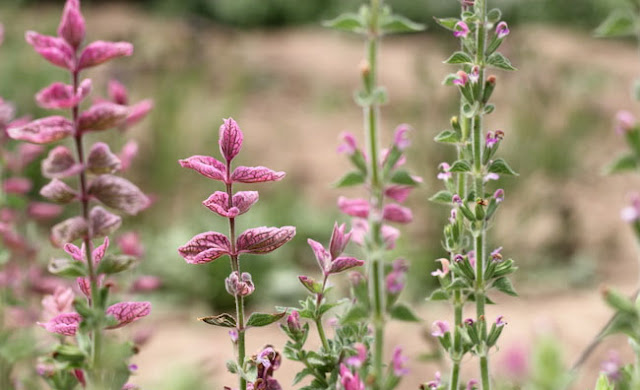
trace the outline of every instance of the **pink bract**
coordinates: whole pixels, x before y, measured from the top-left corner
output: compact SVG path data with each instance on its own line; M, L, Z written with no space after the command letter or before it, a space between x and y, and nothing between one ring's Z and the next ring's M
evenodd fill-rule
M241 234L237 240L237 249L238 253L245 253L262 254L271 252L288 242L295 236L296 230L292 225L279 228L275 227L262 227L249 229Z
M8 135L14 139L40 144L44 144L57 141L67 137L73 134L73 126L72 122L65 118L60 116L51 116L34 121L20 127L14 127L7 130Z
M227 161L231 161L240 151L244 137L242 132L237 123L231 118L225 120L223 124L220 126L219 137L219 141L220 151Z
M195 236L186 244L178 249L181 256L190 264L201 264L211 262L224 255L231 253L231 246L227 237L221 233L213 232L206 232Z

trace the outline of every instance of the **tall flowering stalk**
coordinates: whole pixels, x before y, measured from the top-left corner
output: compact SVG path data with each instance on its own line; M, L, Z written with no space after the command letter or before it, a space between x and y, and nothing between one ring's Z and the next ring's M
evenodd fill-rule
M280 387L272 377L275 360L279 361L279 355L270 347L266 347L256 358L246 359L245 342L245 334L248 328L265 326L273 323L285 316L285 312L273 314L253 313L245 320L245 298L253 293L255 289L250 273L241 271L240 254L264 254L272 252L292 239L296 233L293 226L251 228L237 236L235 221L237 217L247 212L258 201L259 195L257 191L241 191L234 193L234 184L239 183L251 184L283 180L285 172L277 172L262 166L253 167L239 166L232 170L232 162L241 150L244 138L242 131L234 120L230 118L225 120L220 128L219 145L224 163L212 157L196 155L180 161L181 166L194 170L207 178L222 182L226 191L217 191L204 201L203 205L213 212L229 221L229 236L213 231L198 234L178 250L180 254L189 264L203 264L211 262L225 255L230 258L232 272L225 282L227 292L234 297L236 305L236 315L224 314L200 318L200 320L211 325L232 328L230 335L236 351L236 361L230 361L227 366L231 373L238 373L239 390L246 390L248 381L253 389L275 389Z
M442 268L432 274L438 277L442 287L433 293L430 300L451 300L454 310L454 324L452 329L447 321L436 321L433 332L449 355L452 365L448 389L458 389L460 381L460 363L465 354L471 352L479 357L482 389L490 389L489 350L496 344L505 323L500 316L489 328L485 316L485 305L488 301L487 292L491 287L510 295L515 295L512 285L505 276L515 271L512 260L503 261L502 246L488 252L486 243L488 230L497 209L504 199L504 191L500 189L488 193L487 184L503 175L516 175L503 159L494 156L504 136L501 130L484 132L484 117L496 109L489 101L496 85L496 76L486 76L487 66L504 70L515 70L509 60L497 51L509 32L507 24L500 20L502 14L496 9L487 12L487 0L462 1L462 12L459 18L438 19L439 24L452 31L454 36L461 40L461 50L454 53L445 63L461 65L461 70L445 78L445 84L456 86L461 94L460 119L456 117L451 121L452 129L446 130L436 136L435 141L452 145L456 147L457 160L451 164L440 163L438 178L444 181L446 189L435 194L431 200L449 205L451 209L449 223L444 230L444 246L450 257L439 259ZM476 318L462 320L464 304L468 301L476 302ZM439 379L424 384L424 388L444 388ZM478 383L473 380L467 384L471 388Z
M366 231L364 242L365 255L368 266L369 302L370 320L374 330L374 337L372 349L373 389L382 389L385 385L384 360L384 337L388 311L391 306L386 300L385 281L385 251L389 249L389 235L398 235L396 230L385 225L384 221L407 223L413 219L410 210L395 203L385 204L388 199L403 202L406 198L411 187L416 185L419 181L404 170L396 169L402 164L403 150L409 145L406 139L407 127L400 127L396 134L396 141L393 147L385 152L380 148L380 106L387 101L386 89L378 85L378 58L381 38L385 34L420 31L424 27L401 16L392 14L390 8L384 5L384 0L371 0L369 4L361 6L359 14L347 13L327 23L329 27L361 34L366 37L365 50L365 58L361 64L362 89L355 94L356 101L363 109L366 152L360 151L355 144L355 138L349 134L345 136L345 144L342 148L347 154L357 170L347 175L340 181L341 185L364 184L368 192L368 199L339 199L339 207L344 213L359 219L353 223L362 231Z
M89 132L106 130L124 125L139 109L100 100L82 112L80 107L91 92L92 84L90 79L80 80L81 72L115 58L132 55L133 47L130 43L97 41L82 47L86 29L79 0L67 0L56 36L47 36L31 31L26 33L26 41L50 63L69 71L72 85L56 82L40 91L36 96L37 103L43 108L68 111L70 119L60 115L46 117L8 130L10 138L38 144L48 144L72 137L76 155L67 146L58 146L52 149L42 165L42 174L53 180L39 191L43 197L61 204L80 203L80 215L63 221L52 228L50 240L55 246L62 247L71 258L53 259L49 267L50 271L61 276L74 277L86 299L75 298L72 311L67 290L57 290L52 297L44 302L48 317L41 325L48 331L65 336L75 336L75 344L63 338L52 355L45 359L39 368L40 373L51 387L57 389L71 388L78 383L93 389L120 388L124 386L131 372L126 360L135 352L131 345L117 346L106 339L104 330L119 328L149 314L151 305L147 302L122 302L109 305L110 285L107 278L111 275L128 269L136 263L131 257L120 255L108 255L109 235L121 226L121 217L110 212L100 205L90 208L91 203L96 202L133 216L149 205L149 199L131 182L113 174L121 169L122 163L106 143L98 142L86 154L83 138ZM73 188L62 180L77 177L78 189ZM93 240L103 237L103 243L96 247ZM81 241L82 246L75 246L74 241Z

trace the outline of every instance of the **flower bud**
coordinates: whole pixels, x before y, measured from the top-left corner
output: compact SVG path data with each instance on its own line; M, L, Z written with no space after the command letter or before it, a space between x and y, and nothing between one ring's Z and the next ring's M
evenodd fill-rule
M253 293L255 287L252 281L251 275L248 273L244 273L243 272L241 276L238 271L233 271L229 277L225 279L225 285L228 293L233 296L245 297Z

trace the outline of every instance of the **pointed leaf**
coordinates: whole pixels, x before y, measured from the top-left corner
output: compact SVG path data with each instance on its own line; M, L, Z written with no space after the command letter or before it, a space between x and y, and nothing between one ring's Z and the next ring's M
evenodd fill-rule
M44 144L54 142L65 138L73 134L73 126L72 122L65 118L60 116L51 116L34 121L18 127L11 127L7 129L8 135L14 139L40 144Z
M361 15L354 13L346 13L341 15L334 19L327 21L323 22L323 26L334 29L344 31L358 33L362 33L366 31L366 24Z
M121 163L119 158L113 153L111 151L108 145L102 142L97 142L92 147L87 158L87 167L88 171L94 174L98 174L113 173L121 169Z
M611 163L605 167L604 172L606 174L613 174L637 170L639 165L638 158L633 154L625 154L620 156L619 156Z
M448 293L444 290L440 289L436 289L432 293L426 300L431 301L445 301L449 299L450 297Z
M87 226L83 217L73 217L59 223L52 228L50 237L53 244L59 247L83 237L87 234Z
M231 208L229 205L228 194L225 192L217 191L206 200L203 203L207 208L220 215L227 218L234 218L239 215L246 213L250 208L254 204L259 200L259 193L255 191L241 191L233 195Z
M107 275L119 273L128 270L132 268L136 265L138 261L136 257L131 256L127 255L108 255L99 262L99 265L97 271L98 274L107 274Z
M459 143L461 140L460 135L456 132L452 130L445 130L440 133L434 138L435 141L441 143L454 143L452 144Z
M444 63L449 64L471 64L473 63L473 59L470 55L466 53L461 51L457 51L446 60L445 59Z
M215 316L210 316L198 318L198 320L206 323L211 325L229 328L236 328L236 320L232 315L225 313L219 315Z
M133 54L133 45L127 42L115 42L95 41L85 47L80 57L78 68L79 70L98 65L115 58L123 56L129 56Z
M502 278L499 278L494 281L492 286L494 287L498 290L508 295L514 296L518 295L515 290L511 282L508 278L504 277L500 277Z
M48 267L48 271L56 275L63 277L82 277L86 276L86 271L83 265L79 262L72 259L66 258L53 258L49 263Z
M407 306L403 304L398 303L393 306L389 311L390 316L395 319L402 321L413 322L421 322L420 318Z
M420 182L420 181L406 171L396 171L391 178L391 182L395 184L415 186L421 183Z
M273 181L279 181L283 179L285 175L285 172L277 172L262 166L252 167L238 166L233 172L231 178L232 182L247 183L255 183Z
M67 0L58 29L58 36L62 37L70 46L78 48L84 39L86 30L85 21L80 11L80 4L79 0Z
M330 274L334 274L342 272L349 269L364 265L364 261L357 259L353 257L349 257L343 256L344 257L339 257L332 261L329 271Z
M435 18L436 22L441 26L449 30L454 31L456 24L461 21L460 20L456 18Z
M461 173L470 172L471 170L471 165L468 161L464 160L458 160L453 163L453 164L449 170L449 172L456 173Z
M292 225L279 228L275 227L262 227L250 229L242 233L237 240L237 249L238 253L244 253L263 254L271 252L288 242L295 236L296 230Z
M518 176L518 172L517 174L508 164L504 159L500 158L495 160L490 164L489 168L489 172L504 175L511 175Z
M74 52L70 45L62 38L42 35L33 31L27 31L25 35L26 41L45 59L55 65L68 70L74 70L75 66L74 59Z
M341 178L335 183L334 182L333 187L338 188L348 187L357 185L364 184L366 177L362 172L358 171L353 171L348 173Z
M123 124L129 114L129 109L127 107L108 102L101 102L94 105L80 115L78 122L78 127L80 131L96 131L105 130L119 126Z
M95 206L90 212L90 216L89 216L93 237L97 238L107 236L116 231L121 225L122 221L121 217L110 212L100 206Z
M137 186L125 179L117 176L109 175L100 175L91 182L89 186L88 193L104 204L108 206L124 212L133 216L150 205L150 201Z
M226 182L226 165L212 157L207 156L195 155L183 160L179 160L179 162L182 167L192 169L204 176L216 180Z
M285 312L273 314L263 313L252 313L248 319L246 325L248 327L261 327L269 325L283 318L287 314L286 310Z
M403 16L395 14L384 17L380 24L381 24L380 29L386 34L419 32L425 30L425 25L411 21L411 20Z
M116 325L108 327L109 329L113 329L121 327L148 315L151 310L151 302L119 302L107 308L106 314L112 316L116 319L117 323Z
M491 54L487 60L487 65L500 69L504 70L511 71L517 70L506 57L501 54L502 53L495 53Z
M41 326L47 330L48 332L55 333L66 336L74 336L76 333L79 325L83 318L77 313L73 312L71 313L64 313L57 316L45 323L37 323Z
M594 34L597 37L603 38L627 36L635 36L638 22L637 18L633 13L620 10L614 10L609 16L595 31Z
M82 170L82 165L76 161L71 151L66 146L57 146L49 152L48 156L42 162L42 172L43 176L53 179L54 178L60 179L76 175Z
M195 236L186 244L178 249L181 256L190 264L201 264L213 261L222 256L230 253L231 247L229 240L225 235L215 232L206 232Z
M91 80L86 78L80 85L77 92L74 90L73 86L59 82L54 83L38 92L36 95L36 101L40 107L48 109L67 109L77 106L89 93L91 89Z
M452 202L453 195L451 192L442 190L438 192L428 199L430 200L430 201L438 203L449 204Z

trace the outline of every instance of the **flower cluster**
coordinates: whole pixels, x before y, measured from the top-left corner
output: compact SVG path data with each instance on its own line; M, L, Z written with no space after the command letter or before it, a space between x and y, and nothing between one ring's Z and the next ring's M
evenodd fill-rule
M460 384L460 365L465 354L472 353L479 356L483 390L490 390L488 355L501 333L504 325L501 317L489 328L485 320L484 306L488 299L485 295L490 288L511 295L516 295L507 275L515 271L512 259L504 260L501 246L489 253L485 245L488 228L497 210L505 199L504 190L498 189L491 194L487 188L488 184L504 175L517 175L503 159L494 157L506 133L501 130L483 132L483 119L496 108L489 102L497 83L497 77L486 74L488 66L503 70L515 70L509 60L497 50L510 32L506 22L500 20L500 11L496 9L487 12L487 0L462 3L461 18L438 19L439 24L453 32L453 36L461 40L461 50L454 53L445 63L459 65L461 69L445 78L445 84L456 87L460 93L460 116L451 119L451 128L435 136L435 141L455 146L458 159L452 163L443 162L439 166L438 179L444 182L445 189L434 195L430 200L445 204L450 207L448 223L445 227L443 245L449 257L436 260L441 266L431 274L439 279L441 287L431 295L430 300L450 300L454 308L454 326L445 321L435 321L432 334L447 352L452 363L448 388L457 389ZM462 320L463 306L471 300L476 303L476 319ZM441 388L439 374L437 380L426 383L423 388ZM478 383L470 380L468 387L472 388Z
M111 388L123 387L131 372L126 362L135 351L126 348L114 365L105 363L108 359L104 359L109 340L102 337L103 330L118 328L149 314L151 305L147 302L121 302L107 306L111 283L107 281L110 276L135 266L135 260L129 256L107 254L109 243L108 237L120 227L123 219L106 208L133 215L149 206L150 200L136 185L114 173L123 170L123 162L105 143L96 142L85 155L83 137L89 133L124 126L141 120L151 109L149 101L144 109L138 106L128 107L124 101L114 102L98 100L83 110L79 109L92 91L92 79L80 79L80 72L116 58L133 54L133 47L130 43L97 41L83 47L86 29L79 0L67 0L56 36L49 36L30 31L26 33L26 40L41 56L54 65L66 69L71 77L72 85L56 82L36 93L36 102L43 108L55 110L69 110L70 119L59 114L7 127L7 133L11 138L37 144L49 144L71 138L74 142L75 152L63 145L54 147L42 163L42 175L52 180L40 190L40 194L50 201L61 204L80 203L81 214L54 225L50 238L53 244L64 249L71 258L54 258L49 267L50 271L60 276L75 277L79 288L85 299L75 298L72 309L70 290L57 290L43 301L47 321L40 324L48 331L66 336L76 336L77 344L60 343L54 354L42 360L44 365L69 361L70 356L74 356L75 364L53 365L54 369L42 370L43 375L52 388L61 388L61 384L84 383ZM65 181L73 177L78 179L78 189L74 188ZM94 239L104 238L102 244L94 247ZM127 167L133 155L127 151ZM122 373L118 375L105 375L115 370ZM101 203L90 209L90 203ZM74 241L82 241L79 248Z
M237 362L230 361L228 366L232 372L238 373L240 390L245 390L253 385L255 389L278 389L269 383L275 381L269 377L273 370L264 371L265 378L256 378L250 360L245 360L245 332L248 327L266 326L282 318L286 313L269 314L261 313L253 313L245 322L244 299L256 290L249 273L241 272L239 258L241 254L267 254L277 249L292 239L295 234L295 228L291 226L279 227L261 227L248 229L236 237L235 219L248 211L258 201L259 195L257 191L245 191L233 192L233 184L238 183L251 184L282 180L286 174L260 166L253 167L239 166L232 170L232 162L241 150L244 139L243 133L235 121L229 118L221 125L219 135L219 146L224 162L208 156L196 155L180 161L182 167L191 169L208 178L222 182L225 186L225 191L217 191L202 203L205 207L229 221L230 238L220 232L211 231L198 234L178 250L181 256L190 264L202 264L211 262L225 255L230 257L232 271L229 277L225 279L226 290L236 299L236 317L226 314L200 318L205 322L212 325L235 328L232 334L232 340L237 350Z

